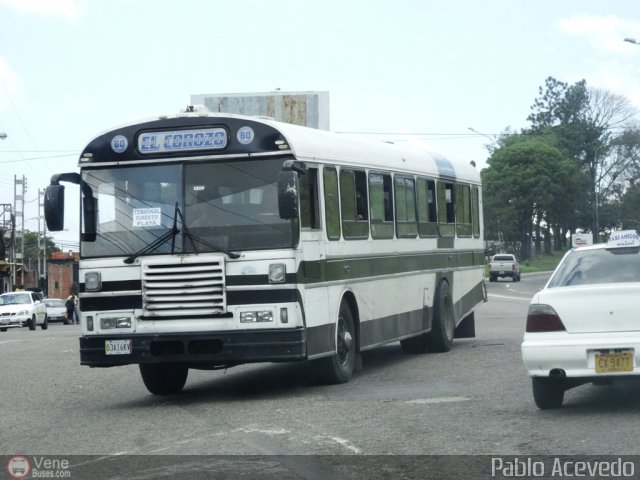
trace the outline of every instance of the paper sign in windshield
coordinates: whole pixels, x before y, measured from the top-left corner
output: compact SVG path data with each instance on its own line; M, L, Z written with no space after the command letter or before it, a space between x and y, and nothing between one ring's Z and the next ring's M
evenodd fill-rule
M133 209L133 227L142 227L161 226L161 208L142 208L138 209Z

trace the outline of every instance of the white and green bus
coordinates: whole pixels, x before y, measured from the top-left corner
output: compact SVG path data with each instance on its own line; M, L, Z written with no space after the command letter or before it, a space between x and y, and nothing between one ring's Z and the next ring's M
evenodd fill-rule
M98 368L138 363L144 384L152 394L172 394L182 391L189 369L218 369L253 362L309 361L327 382L340 383L350 380L360 353L397 340L408 353L449 351L454 338L475 336L474 308L485 299L483 276L484 254L480 176L472 165L455 163L440 156L401 148L393 144L357 141L344 136L260 118L210 112L191 106L185 112L121 126L95 137L80 155L79 172L54 174L45 196L45 214L49 230L58 231L64 228L64 187L60 182L79 183L81 217L80 256L81 364Z

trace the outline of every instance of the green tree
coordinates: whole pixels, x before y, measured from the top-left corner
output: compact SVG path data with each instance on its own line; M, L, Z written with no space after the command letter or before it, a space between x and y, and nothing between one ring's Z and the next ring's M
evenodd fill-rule
M568 153L585 176L587 196L583 199L584 203L576 210L576 217L582 220L581 227L591 230L596 242L602 226L599 221L603 210L606 211L612 202L621 176L625 170L626 158L616 154L616 147L620 139L617 132L627 129L636 112L627 99L606 90L587 88L586 81L582 80L573 85L561 82L551 76L545 80L545 86L539 88L539 96L531 107L532 111L528 118L532 125L531 134L555 137L555 144Z
M519 255L522 259L531 258L531 246L534 238L540 239L540 233L534 234L534 225L539 229L544 225L547 235L551 235L550 221L554 221L558 224L566 219L571 208L567 203L567 198L571 198L578 192L572 191L580 184L574 180L580 176L575 165L567 154L542 137L519 136L511 139L495 151L488 161L489 167L481 172L484 188L484 215L488 235L493 234L494 238L503 237L506 242L518 241L520 248Z
M25 229L24 236L24 263L27 268L32 270L37 268L39 255L38 254L38 232L33 232ZM51 237L44 236L40 236L40 255L42 255L46 252L47 257L50 257L52 252L59 252L60 250L55 244L55 243ZM40 256L41 261L43 261L44 257Z

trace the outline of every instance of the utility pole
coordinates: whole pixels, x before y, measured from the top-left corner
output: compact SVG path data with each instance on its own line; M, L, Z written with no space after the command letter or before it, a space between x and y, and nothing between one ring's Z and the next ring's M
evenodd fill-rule
M20 258L19 258L21 266L21 283L24 284L24 219L24 201L26 189L26 180L24 175L19 179L14 174L14 203L15 221L20 223ZM18 257L17 252L15 252L15 240L13 249L15 253L14 259L14 276L13 274L14 283L13 287L15 288L15 284L17 280L15 269L18 263ZM15 222L14 224L14 233L15 231Z
M39 189L38 192L38 283L38 287L46 291L47 268L46 245L46 222L42 221L42 242L41 240L40 233L41 219L43 219L45 189ZM41 261L41 256L42 258L42 264Z

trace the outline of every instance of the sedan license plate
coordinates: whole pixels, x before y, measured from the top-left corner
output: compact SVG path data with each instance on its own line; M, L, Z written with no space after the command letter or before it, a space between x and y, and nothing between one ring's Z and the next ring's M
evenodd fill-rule
M121 340L105 340L105 355L126 355L132 353L131 346L131 339L125 339Z
M629 372L633 371L633 352L629 351L625 352L605 353L595 353L595 365L596 373Z

